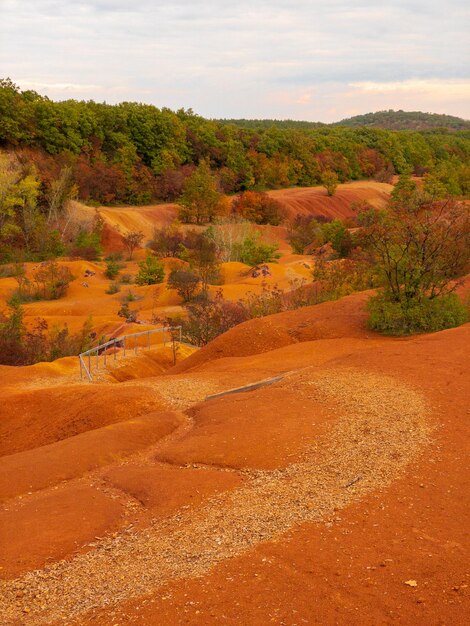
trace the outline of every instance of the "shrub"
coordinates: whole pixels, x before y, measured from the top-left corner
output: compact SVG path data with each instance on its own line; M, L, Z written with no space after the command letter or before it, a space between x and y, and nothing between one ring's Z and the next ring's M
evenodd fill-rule
M191 300L199 286L200 280L199 276L191 270L179 269L173 269L170 274L168 280L168 288L176 290L184 302Z
M384 334L399 336L438 331L458 326L464 323L468 318L468 311L455 294L450 294L432 299L426 298L409 302L391 302L383 293L369 299L368 308L370 314L369 323L370 328Z
M106 294L115 294L119 292L121 288L121 287L120 283L116 282L112 282L109 286L107 290L106 289Z
M236 197L232 205L232 213L249 221L259 224L265 224L278 225L282 222L281 204L267 194L262 192L246 191Z
M70 254L74 257L80 257L89 260L98 260L101 256L102 252L101 241L101 235L103 227L103 221L98 212L97 212L89 228L90 229L81 228L71 248Z
M199 346L203 346L220 334L224 333L232 327L248 319L247 313L243 306L239 303L227 301L223 298L221 290L214 297L210 297L204 292L202 293L190 303L186 305L187 319L177 321L181 323L183 336L186 341Z
M181 251L181 246L183 245L185 238L184 234L179 227L179 222L174 222L167 227L155 228L153 233L153 237L148 246L154 251L157 256L164 257L178 257Z
M134 279L131 274L125 273L120 275L120 282L123 284L132 284L134 281Z
M280 255L278 252L278 246L275 244L272 245L259 241L259 235L247 236L242 242L234 245L234 255L239 261L253 267L263 263L276 262Z
M74 279L68 267L59 265L56 261L47 261L40 264L33 274L33 279L32 281L22 274L16 277L18 284L18 288L15 295L22 302L28 302L42 299L47 300L59 299L67 292L70 282Z
M287 239L292 247L294 253L300 254L304 254L306 248L312 244L316 246L324 244L322 229L321 225L316 219L309 216L297 215L294 221L289 224Z
M18 300L12 299L9 304L9 314L0 313L0 364L9 365L28 365L43 361L51 361L64 356L76 355L89 348L92 340L92 323L90 317L84 324L81 331L76 334L70 334L67 324L62 327L56 326L49 330L47 322L43 319L37 319L34 327L30 330L26 330L23 321L24 312Z
M113 281L118 275L121 267L118 261L114 259L108 259L106 263L106 265L105 276Z
M149 253L146 258L139 263L139 270L135 282L139 285L152 285L163 282L164 278L164 266L156 257Z
M117 313L118 316L121 317L125 318L127 322L136 322L137 320L138 312L130 309L128 302L124 302L120 308Z
M122 298L122 302L132 302L137 300L138 298L139 297L135 294L129 289L127 293Z
M16 277L21 276L25 274L25 266L20 263L17 263L9 265L0 265L0 278Z

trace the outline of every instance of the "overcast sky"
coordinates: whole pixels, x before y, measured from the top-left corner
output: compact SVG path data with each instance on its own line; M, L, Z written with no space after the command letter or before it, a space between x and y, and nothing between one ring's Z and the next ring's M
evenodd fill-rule
M34 89L54 99L93 99L112 103L125 100L140 101L176 109L184 107L208 117L287 118L329 122L360 113L389 108L447 113L470 118L470 41L469 32L470 2L466 0L389 0L385 3L368 0L171 0L0 0L0 77L10 77L23 89Z

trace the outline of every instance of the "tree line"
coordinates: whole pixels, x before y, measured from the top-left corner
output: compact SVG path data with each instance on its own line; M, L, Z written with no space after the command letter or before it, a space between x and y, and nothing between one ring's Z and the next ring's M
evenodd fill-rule
M126 203L144 204L156 199L171 201L181 197L186 180L203 160L216 175L219 191L230 194L242 191L319 184L326 173L332 173L342 182L364 178L389 181L394 174L435 172L451 194L462 195L470 193L470 131L449 132L436 130L432 132L389 131L378 128L357 128L297 123L264 123L244 126L230 121L204 119L190 110L171 110L134 102L124 102L116 105L72 100L56 102L31 90L22 91L8 78L0 81L0 147L13 149L23 162L35 167L42 189L45 193L64 168L69 168L80 200L100 204Z

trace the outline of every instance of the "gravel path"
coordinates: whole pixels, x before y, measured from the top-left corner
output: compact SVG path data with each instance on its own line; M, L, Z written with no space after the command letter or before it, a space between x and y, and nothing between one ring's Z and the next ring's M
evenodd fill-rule
M391 378L352 370L318 371L313 368L278 384L291 389L297 389L329 405L339 416L329 432L310 448L303 461L281 470L255 472L247 484L235 491L217 496L200 508L153 524L143 531L133 534L127 533L96 543L93 550L72 560L55 563L40 571L30 572L19 579L2 583L0 587L0 623L46 624L59 619L69 620L94 607L101 607L149 592L168 580L202 574L217 562L238 555L264 541L278 537L295 525L305 521L328 522L336 516L335 512L376 489L384 487L401 474L429 440L430 428L426 421L427 407L422 396Z

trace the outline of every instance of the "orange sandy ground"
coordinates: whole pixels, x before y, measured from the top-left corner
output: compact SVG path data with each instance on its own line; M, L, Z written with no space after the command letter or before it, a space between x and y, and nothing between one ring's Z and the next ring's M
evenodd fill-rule
M366 329L365 294L244 323L196 353L184 350L176 367L170 368L172 353L161 345L118 361L92 384L80 381L75 357L24 368L0 367L0 399L0 578L17 590L7 608L0 603L0 624L161 625L334 625L405 624L460 626L468 623L469 552L468 548L470 324L436 334L399 340L380 337ZM375 489L324 521L302 523L231 558L216 563L198 577L172 579L109 606L98 605L93 609L49 620L47 596L30 597L23 575L94 551L99 538L124 536L150 528L151 521L200 510L217 494L235 492L247 483L247 472L283 469L300 460L307 446L332 430L337 419L335 405L319 404L277 384L254 391L206 400L208 395L306 367L314 373L350 371L386 375L423 395L429 408L427 419L434 429L431 442L390 485ZM91 312L101 332L119 332L118 297L103 294L107 285L102 264L77 261L69 264L77 278L64 300L26 305L28 316L65 321L75 330ZM254 279L240 276L241 267L230 263L224 267L225 292L230 298L258 286ZM305 259L292 256L274 267L273 282L287 283L289 272L303 275ZM142 319L152 312L152 288L131 287L141 296ZM178 297L161 289L156 306L167 311L178 308ZM87 288L80 286L85 268L96 270ZM0 299L14 286L12 279L1 279ZM87 592L79 587L77 607Z
M137 296L138 300L130 303L130 309L138 309L140 321L150 323L154 314L163 317L180 312L180 299L175 291L166 290L166 282L159 286L121 285L121 291L113 295L105 294L111 282L104 274L106 267L104 262L76 261L60 262L69 267L75 278L66 296L56 301L40 301L24 305L27 325L32 325L37 317L45 319L50 326L67 324L72 333L78 331L91 314L93 321L93 326L98 335L114 336L136 332L149 328L123 324L123 319L116 316L123 297L130 291ZM249 292L260 293L263 283L286 289L300 280L311 280L311 257L292 254L286 239L287 231L285 226L257 226L266 242L278 244L282 255L278 263L268 265L273 276L252 278L248 267L240 263L224 263L222 269L222 290L226 298L236 300L245 296ZM383 206L392 187L385 184L365 181L340 185L333 198L329 198L322 187L287 189L268 192L280 201L288 219L297 213L315 216L323 215L346 218L354 216L351 206L354 201L365 200L376 206ZM105 222L104 245L106 252L123 250L121 235L131 231L141 230L145 236L144 243L151 239L154 228L170 224L177 216L177 204L162 204L153 206L109 208L101 207L100 212ZM14 278L0 278L0 309L5 308L6 301L18 285ZM133 261L127 262L121 272L135 276L138 270L138 261L146 256L145 249L140 249L135 252ZM96 210L74 202L72 208L76 220L90 220ZM169 258L165 262L166 276L172 267L181 262ZM27 263L27 273L30 277L37 264ZM95 276L87 277L83 274L87 270L95 271Z
M64 384L56 363L2 371L4 405L14 406L15 418L5 409L1 418L3 443L0 465L0 496L5 501L1 519L1 574L6 581L55 561L89 551L96 537L146 527L151 519L163 519L189 507L197 509L217 492L235 490L245 482L244 470L284 468L299 458L307 443L327 432L336 415L326 406L310 405L276 385L204 402L205 395L306 367L336 372L346 368L388 375L422 393L430 405L429 421L436 427L431 443L398 480L343 509L328 523L305 523L214 566L198 578L178 579L112 606L98 608L61 623L108 624L235 624L466 624L468 615L468 447L470 326L404 340L383 339L366 330L363 293L333 302L249 322L227 333L162 376L146 376L118 383L115 375L97 384L81 384L69 376ZM29 611L34 602L20 586L16 601L17 624L51 623ZM137 373L145 354L128 361ZM71 358L64 361L64 373L72 368ZM187 403L175 406L173 394ZM416 588L403 584L415 579Z

